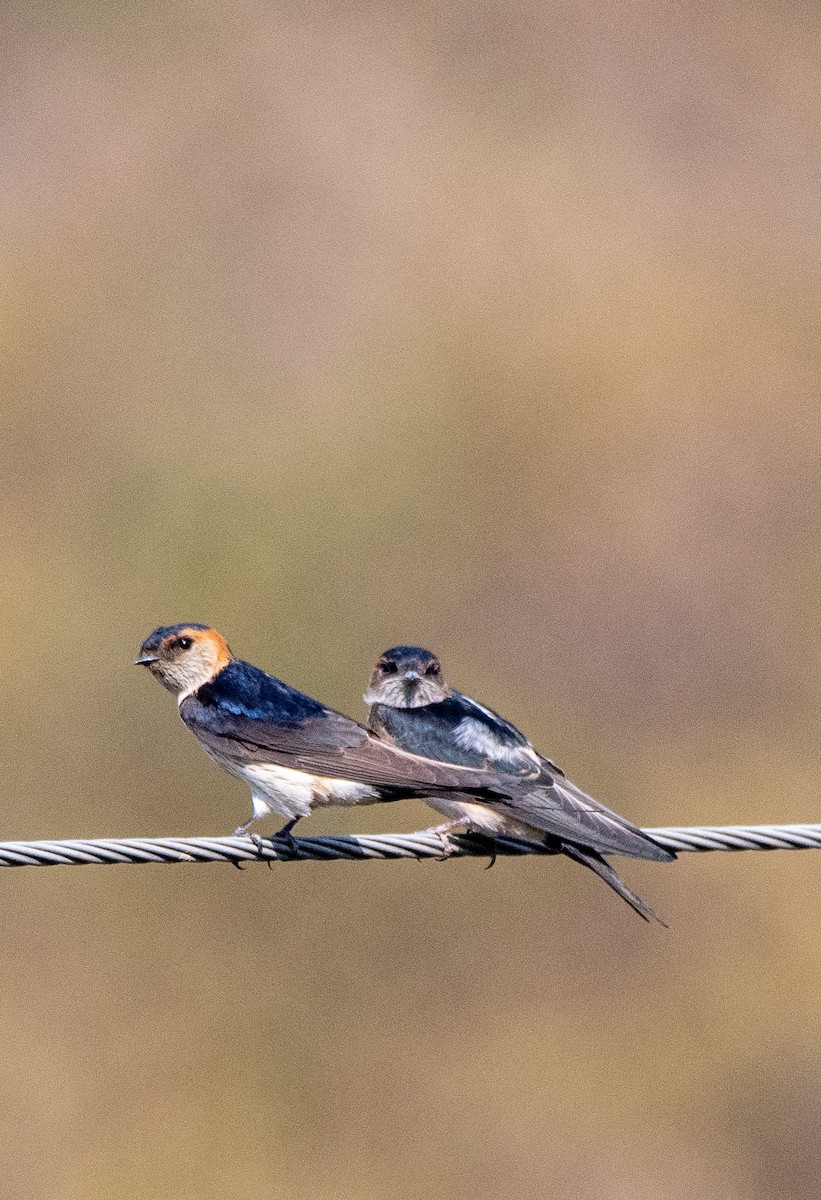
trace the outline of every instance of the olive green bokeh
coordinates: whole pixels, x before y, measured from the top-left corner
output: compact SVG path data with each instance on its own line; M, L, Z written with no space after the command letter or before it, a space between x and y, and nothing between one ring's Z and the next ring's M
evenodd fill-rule
M208 764L159 688L128 664L152 626L187 619L217 624L237 652L356 716L374 657L396 641L430 644L457 685L505 712L599 798L645 825L819 818L819 529L821 513L818 304L819 15L809 6L525 4L51 4L11 1L4 6L2 182L2 608L6 625L2 835L9 838L226 833L247 815L248 793ZM623 875L671 924L649 930L588 874L562 861L375 864L27 871L3 873L0 1104L4 1200L210 1200L267 1196L322 1200L567 1196L577 1200L782 1200L818 1194L821 854L687 857L671 868L623 861ZM314 831L416 828L432 819L421 804L317 818Z

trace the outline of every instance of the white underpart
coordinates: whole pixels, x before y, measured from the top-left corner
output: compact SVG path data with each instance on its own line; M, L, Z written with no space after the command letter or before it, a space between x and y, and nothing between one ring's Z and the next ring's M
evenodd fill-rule
M523 822L516 820L485 805L468 802L460 802L437 798L425 798L425 803L435 811L454 821L458 820L464 824L467 830L492 835L508 835L538 841L543 841L545 833Z
M256 819L273 812L289 820L310 815L314 808L332 805L350 806L360 803L376 803L380 794L372 787L347 780L322 777L274 764L236 764L214 757L220 766L244 781L251 788L253 811Z
M178 707L191 695L213 678L220 668L219 650L211 641L201 641L181 659L165 665L164 673L168 681L165 685L177 688L177 701Z
M208 679L197 679L186 689L179 692L177 696L178 709L185 700L201 687Z

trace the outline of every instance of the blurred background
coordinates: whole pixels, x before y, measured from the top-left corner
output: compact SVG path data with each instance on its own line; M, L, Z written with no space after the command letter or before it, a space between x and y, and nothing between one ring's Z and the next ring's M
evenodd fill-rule
M3 838L226 834L249 812L248 791L213 768L176 716L173 699L129 664L152 627L188 619L217 624L237 652L358 718L371 662L387 645L415 640L439 652L451 681L517 721L580 785L643 825L817 820L821 815L818 554L821 490L819 239L821 18L812 4L628 3L279 4L6 0L2 17L2 390ZM316 1200L569 1196L579 1200L802 1200L821 1191L821 853L686 857L671 867L620 860L622 874L671 924L648 928L588 873L563 860L467 862L5 872L1 881L0 1112L4 1200L197 1200L278 1195ZM434 818L420 803L317 817L310 831L419 829Z

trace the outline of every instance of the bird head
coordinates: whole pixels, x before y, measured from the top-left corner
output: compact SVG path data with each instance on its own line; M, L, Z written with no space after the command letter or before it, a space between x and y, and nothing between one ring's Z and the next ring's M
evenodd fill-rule
M134 665L144 665L164 687L184 698L217 675L231 660L231 652L223 636L216 630L200 624L189 623L156 628L143 643Z
M378 703L397 708L417 708L442 701L450 695L450 690L444 678L438 658L426 649L412 646L397 646L383 653L377 661L364 699L369 705Z

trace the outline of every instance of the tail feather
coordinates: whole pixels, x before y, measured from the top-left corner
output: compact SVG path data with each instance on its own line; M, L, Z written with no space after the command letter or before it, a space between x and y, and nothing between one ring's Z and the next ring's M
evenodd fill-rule
M513 798L507 808L512 816L541 830L557 839L606 854L617 854L659 861L673 861L676 855L659 844L648 834L617 813L605 807L562 776L548 776L545 771L543 779L535 784L526 784L521 793Z
M607 861L597 851L568 842L560 841L559 846L562 853L591 870L597 875L613 890L640 916L649 923L653 919L667 929L666 922L659 917L634 893L627 887Z

